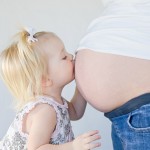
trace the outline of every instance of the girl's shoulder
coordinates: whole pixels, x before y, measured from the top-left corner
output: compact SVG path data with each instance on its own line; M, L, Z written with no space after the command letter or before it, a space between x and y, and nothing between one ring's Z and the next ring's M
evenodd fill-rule
M42 114L45 115L46 118L47 114L59 118L61 113L67 109L68 109L68 105L66 101L66 100L63 99L64 103L65 104L60 104L53 99L54 98L43 96L39 96L37 97L33 100L28 103L17 113L20 119L21 118L25 118L23 117L27 115L30 116L32 118ZM48 117L50 117L49 115Z
M41 115L39 114L45 114L45 115L50 113L51 114L56 114L56 112L53 106L54 105L51 105L47 103L37 103L39 104L35 105L35 107L34 107L30 110L30 114L35 115L39 115L37 114Z
M30 117L33 123L34 120L40 122L38 121L42 122L40 121L44 122L45 119L47 123L49 121L47 120L54 122L56 124L57 113L53 106L46 103L40 103L34 107L30 112L28 115L28 117Z
M29 114L34 113L32 114L37 113L43 110L46 111L52 111L56 110L57 105L56 105L54 100L52 99L48 99L44 97L40 96L38 97L37 97L33 100L29 102L22 108L20 112L17 113L22 114L23 114L23 115L27 113L27 114L31 113Z
M53 102L48 102L45 100L43 100L38 98L34 100L27 103L17 114L15 118L15 120L17 124L19 131L23 136L28 137L28 132L29 134L31 126L33 123L33 121L35 125L36 124L40 125L40 123L50 122L54 125L56 125L57 115L57 113L54 107L56 107L51 103Z
M63 103L63 104L58 103L56 100L51 97L43 96L40 96L36 97L36 99L30 102L26 105L25 106L23 109L23 114L28 114L28 117L32 118L30 119L32 120L37 118L38 119L44 117L45 119L47 118L49 120L53 119L54 122L59 119L61 118L64 113L64 112L68 112L66 110L68 109L68 105L67 101L63 98L62 97Z

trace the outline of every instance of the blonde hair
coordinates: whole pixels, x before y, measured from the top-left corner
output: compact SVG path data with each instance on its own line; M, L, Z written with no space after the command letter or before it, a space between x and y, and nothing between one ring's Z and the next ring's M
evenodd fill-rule
M16 106L17 110L20 110L23 106L24 105L32 99L36 97L34 96L42 94L42 90L41 86L42 76L46 74L47 70L46 72L47 65L46 67L44 56L42 55L42 51L38 46L38 41L33 43L29 43L27 40L29 34L27 31L23 30L16 35L17 39L6 49L0 54L0 74L2 78L6 84L17 101L16 102ZM34 33L34 37L38 39L41 36L49 32L39 32L35 34Z

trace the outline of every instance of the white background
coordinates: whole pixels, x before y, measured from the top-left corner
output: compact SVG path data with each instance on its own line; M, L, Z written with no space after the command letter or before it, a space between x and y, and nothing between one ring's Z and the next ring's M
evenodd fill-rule
M25 26L30 26L34 27L38 31L51 31L56 33L63 41L67 49L70 53L74 53L75 49L77 49L80 40L84 34L90 21L99 16L103 8L102 2L99 0L11 0L0 0L0 52L8 45L11 40L12 36L17 32L20 27ZM103 115L103 113L97 111L88 105L84 116L81 120L72 122L73 129L76 136L87 131L95 129L99 130L102 137L101 141L102 145L100 150L112 150L110 122ZM15 113L12 107L12 98L9 92L1 80L0 82L0 140L4 136L15 114ZM67 85L63 91L63 96L69 100L73 95L74 90L75 86L75 82L70 83L72 84Z

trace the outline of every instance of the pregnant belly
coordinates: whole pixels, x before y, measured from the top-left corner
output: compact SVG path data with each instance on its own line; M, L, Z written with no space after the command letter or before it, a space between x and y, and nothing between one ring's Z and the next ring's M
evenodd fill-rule
M110 54L100 53L89 50L82 50L77 53L75 64L75 77L77 84L78 87L81 93L88 102L99 111L106 112L110 111L120 106L130 100L130 99L135 97L144 93L150 92L150 62L149 60L145 60L134 58L129 57Z

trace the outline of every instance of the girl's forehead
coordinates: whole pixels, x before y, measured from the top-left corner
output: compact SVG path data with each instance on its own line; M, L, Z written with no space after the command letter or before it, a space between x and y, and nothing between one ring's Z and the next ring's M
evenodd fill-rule
M64 50L65 52L65 48L64 45L60 38L56 37L52 37L47 39L46 38L45 42L42 43L43 46L42 47L44 51L48 54L54 55L57 54L55 55L59 55L63 54Z
M57 46L60 47L64 47L64 45L62 41L58 36L50 34L45 34L47 35L44 35L41 37L40 38L38 42L39 42L39 45L44 46L50 46L48 47L52 46L56 46L55 47Z

